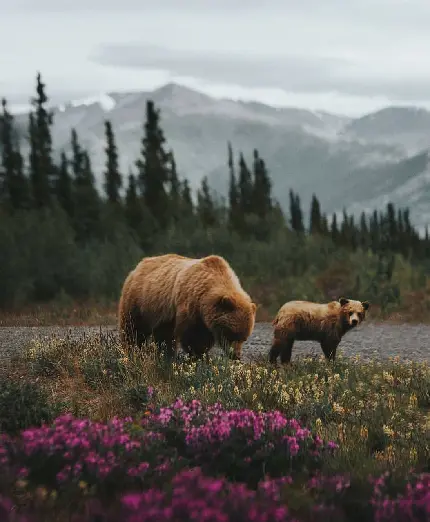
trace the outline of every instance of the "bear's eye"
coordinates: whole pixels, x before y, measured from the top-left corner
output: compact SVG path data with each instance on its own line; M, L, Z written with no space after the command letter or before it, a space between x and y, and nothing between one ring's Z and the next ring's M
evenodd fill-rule
M353 314L353 312L350 311L349 314L350 318Z

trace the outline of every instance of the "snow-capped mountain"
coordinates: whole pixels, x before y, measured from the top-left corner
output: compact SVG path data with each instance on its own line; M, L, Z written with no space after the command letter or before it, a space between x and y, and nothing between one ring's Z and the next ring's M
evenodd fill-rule
M101 185L105 160L104 120L109 119L112 123L119 149L121 169L126 176L139 155L147 99L152 99L161 111L161 122L169 146L174 150L179 172L196 188L204 175L208 175L212 187L223 195L227 193L228 180L227 157L227 140L231 142L236 153L242 151L251 162L253 148L257 148L269 168L274 187L274 195L285 208L288 203L288 192L291 187L300 194L305 212L308 208L312 194L317 193L325 212L341 211L343 207L352 212L370 211L392 201L397 205L411 207L411 219L419 227L425 226L430 220L430 173L427 151L430 147L430 112L420 108L392 107L355 119L339 115L296 108L278 108L258 103L215 98L182 86L172 83L150 92L107 93L85 100L80 100L55 108L53 133L54 145L58 155L61 149L69 150L70 134L72 127L76 129L81 143L89 150L99 185ZM17 118L23 126L27 118L20 114Z

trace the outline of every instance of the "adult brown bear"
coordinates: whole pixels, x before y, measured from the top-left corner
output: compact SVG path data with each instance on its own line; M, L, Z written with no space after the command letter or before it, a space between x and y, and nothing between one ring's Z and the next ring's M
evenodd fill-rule
M140 346L153 335L156 344L164 344L168 354L173 355L180 344L184 351L196 356L203 356L216 342L225 348L232 345L234 358L240 358L242 346L253 330L255 320L256 306L242 287L238 278L226 260L220 256L212 255L199 259L194 259L174 254L168 254L159 256L143 258L129 274L124 283L119 304L119 328L122 339L127 345L136 344Z
M289 301L280 308L273 322L274 328L274 334L269 356L270 362L275 363L279 355L282 363L290 363L293 345L295 340L302 341L308 340L320 342L323 353L327 359L334 360L336 356L336 350L343 336L350 330L358 325L365 319L366 313L370 306L366 300L362 302L342 297L338 300L323 304L304 301Z

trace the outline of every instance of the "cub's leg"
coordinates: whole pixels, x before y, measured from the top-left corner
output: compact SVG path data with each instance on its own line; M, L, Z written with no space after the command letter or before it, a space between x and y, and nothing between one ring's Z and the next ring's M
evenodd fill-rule
M338 345L339 345L339 341L335 340L332 340L326 339L322 341L321 342L321 347L323 352L326 359L330 361L334 361L336 357L336 353Z
M281 364L288 364L291 362L292 350L294 342L294 338L287 338L281 348L280 356Z
M276 331L274 337L272 344L269 354L269 363L276 363L278 357L280 356L281 362L283 364L288 364L291 360L292 350L294 342L294 338L290 336L286 335L282 335Z

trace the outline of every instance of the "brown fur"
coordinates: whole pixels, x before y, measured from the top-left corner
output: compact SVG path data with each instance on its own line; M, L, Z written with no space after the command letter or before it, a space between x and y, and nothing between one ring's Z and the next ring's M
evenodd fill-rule
M305 301L291 301L282 306L273 322L274 328L274 335L269 357L270 362L275 363L279 355L282 363L290 363L294 340L303 341L307 340L320 342L323 353L328 360L334 360L336 356L336 350L342 338L346 333L364 320L370 305L367 301L362 302L341 297L338 301L321 304Z
M233 343L235 357L239 358L244 341L248 338L254 327L256 308L250 297L243 289L236 275L226 260L221 257L213 255L199 259L193 259L174 254L168 254L159 256L143 258L127 277L124 283L119 304L119 329L123 340L127 345L136 344L140 347L152 334L156 343L166 345L168 353L173 354L177 349L179 344L188 353L199 356L204 355L217 341L224 346Z

